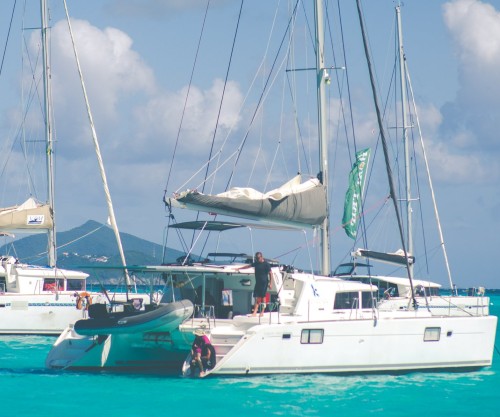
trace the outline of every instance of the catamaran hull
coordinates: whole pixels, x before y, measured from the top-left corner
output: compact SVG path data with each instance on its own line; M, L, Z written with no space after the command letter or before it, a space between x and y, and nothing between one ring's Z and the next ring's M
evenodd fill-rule
M178 370L182 363L192 342L193 336L180 333L178 329L179 325L193 314L193 304L187 300L179 301L168 305L172 308L162 310L166 313L162 320L155 318L156 325L151 324L145 331L144 322L135 327L128 327L126 331L90 336L80 335L72 328L67 328L60 336L53 346L46 359L46 367L54 369L69 369L98 370L103 369L153 371L172 369Z
M491 366L497 320L495 316L479 317L428 318L330 321L322 321L275 325L258 325L246 331L228 352L224 354L224 343L238 332L225 332L220 328L213 331L211 337L217 353L218 360L217 365L209 374L232 375L291 373L344 373L395 372L417 370L455 370L474 369Z

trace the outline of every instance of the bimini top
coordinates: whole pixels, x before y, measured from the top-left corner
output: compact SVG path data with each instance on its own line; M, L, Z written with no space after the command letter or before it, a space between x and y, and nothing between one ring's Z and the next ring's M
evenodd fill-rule
M173 224L168 226L171 228L191 230L212 231L219 231L219 232L241 228L259 229L274 230L292 231L296 231L297 229L292 227L272 225L266 225L255 223L239 223L207 220L207 221L199 220L201 221L192 221Z

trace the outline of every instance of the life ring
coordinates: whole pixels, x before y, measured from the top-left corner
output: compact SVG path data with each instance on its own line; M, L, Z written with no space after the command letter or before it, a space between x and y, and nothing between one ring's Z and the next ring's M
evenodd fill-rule
M88 308L92 303L92 299L90 293L86 292L81 292L83 293L77 294L76 309L81 310L83 309L88 310Z

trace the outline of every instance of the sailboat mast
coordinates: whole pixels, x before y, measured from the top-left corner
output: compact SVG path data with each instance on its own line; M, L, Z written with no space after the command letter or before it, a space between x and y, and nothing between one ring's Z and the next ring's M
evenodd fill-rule
M95 150L100 172L108 209L108 221L112 228L114 233L123 267L123 271L126 284L127 298L128 301L128 289L133 285L127 267L124 251L117 223L107 179L106 173L94 123L89 101L80 63L80 62L76 48L74 37L66 1L63 1L70 35L81 85L87 111L87 115L89 120Z
M52 125L51 120L52 114L51 93L50 61L48 34L48 27L47 20L48 12L46 0L41 0L40 4L41 8L41 29L42 51L43 77L43 94L45 118L46 163L47 167L47 193L48 203L51 210L52 220L53 227L48 230L48 265L55 268L56 262L56 230L54 210L55 201L54 186L53 142Z
M316 65L317 96L318 118L319 156L319 163L320 169L319 178L326 190L327 208L327 215L321 228L321 241L320 245L321 251L321 275L329 275L331 271L330 264L329 220L328 171L328 155L326 126L325 103L325 82L328 76L327 70L324 63L324 41L323 14L323 7L322 0L315 0L315 23Z
M413 307L417 306L413 284L413 271L410 267L408 252L405 241L402 221L398 205L396 192L389 158L389 154L385 132L384 124L382 120L382 114L380 110L378 95L371 60L361 6L360 0L356 0L357 8L363 42L363 45L369 73L372 92L377 118L377 122L379 127L387 175L389 184L390 194L394 207L402 246L405 254L405 258L411 291L411 295L413 302Z
M402 136L404 148L404 152L406 196L407 228L407 250L409 254L413 254L413 235L411 197L411 175L410 170L411 166L410 159L410 148L408 140L407 106L406 73L406 58L404 53L402 27L401 20L400 5L395 7L396 11L398 32L398 41L399 57L400 71L402 111ZM413 269L413 264L409 266Z

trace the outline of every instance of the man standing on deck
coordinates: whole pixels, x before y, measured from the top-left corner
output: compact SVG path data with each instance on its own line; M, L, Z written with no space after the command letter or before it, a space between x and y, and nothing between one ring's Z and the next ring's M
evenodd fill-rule
M268 262L266 262L263 256L262 252L256 252L254 261L252 265L255 271L255 281L254 293L255 303L253 311L251 316L256 316L257 311L261 303L264 304L259 316L262 316L265 308L265 299L268 287L271 290L271 282L272 276L271 267Z

